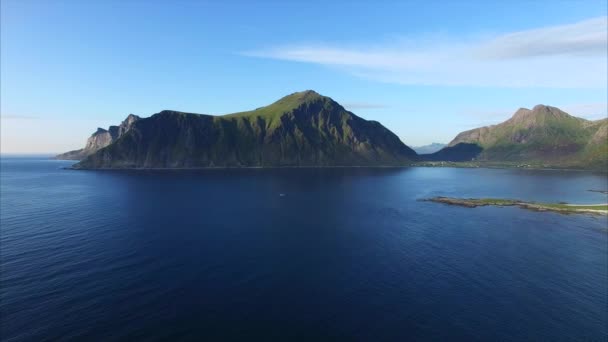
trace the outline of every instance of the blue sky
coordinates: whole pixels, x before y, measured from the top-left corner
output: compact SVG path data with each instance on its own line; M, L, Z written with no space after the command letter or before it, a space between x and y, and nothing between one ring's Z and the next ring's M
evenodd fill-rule
M57 152L79 148L96 128L118 123L129 113L147 116L165 109L212 114L222 114L261 107L295 91L312 89L331 97L364 118L378 120L412 146L451 140L458 132L479 126L497 123L511 116L519 107L531 107L540 103L559 107L575 115L595 120L607 116L607 1L438 1L320 2L312 1L288 3L277 1L240 2L138 1L1 1L1 149L2 153Z

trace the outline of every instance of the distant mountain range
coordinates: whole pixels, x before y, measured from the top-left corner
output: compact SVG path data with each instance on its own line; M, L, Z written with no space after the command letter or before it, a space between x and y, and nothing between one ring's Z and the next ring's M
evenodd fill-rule
M420 154L429 154L434 153L438 151L447 146L447 144L437 143L431 143L431 144L422 146L414 147L411 148L417 153Z
M572 116L557 108L543 105L537 105L532 110L523 108L519 109L510 119L500 124L474 129L460 133L442 150L422 157L427 160L444 161L463 161L496 162L525 164L531 166L545 166L599 169L606 170L608 166L608 119L592 121Z
M84 149L58 156L58 158L83 158L73 167L82 169L97 168L177 168L224 167L316 166L406 166L417 159L417 154L403 143L398 137L379 123L363 119L348 111L330 98L309 90L289 95L268 106L251 111L219 116L188 113L166 110L145 119L130 115L117 129L101 130L92 135Z
M166 110L146 118L130 115L119 125L97 130L88 140L84 148L59 155L55 158L81 160L73 167L84 169L107 168L187 168L210 167L343 166L404 166L426 161L464 162L482 164L487 163L533 167L561 167L608 170L608 119L590 121L572 116L554 107L537 105L532 110L521 108L509 120L497 125L478 128L460 133L447 146L437 143L417 148L419 154L404 144L396 135L376 121L365 120L348 111L330 98L309 90L289 95L268 106L245 112L216 116Z

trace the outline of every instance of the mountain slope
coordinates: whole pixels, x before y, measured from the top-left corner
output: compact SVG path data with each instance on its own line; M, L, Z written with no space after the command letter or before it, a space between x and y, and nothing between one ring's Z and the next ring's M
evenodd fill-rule
M412 148L416 153L421 154L429 154L434 153L438 151L447 146L447 144L437 143L430 143L432 144L422 146L412 147Z
M130 114L119 126L110 126L108 130L99 127L96 132L91 135L87 140L85 147L81 149L71 151L55 156L55 159L68 160L80 160L94 153L100 149L109 145L116 140L130 129L134 122L140 119L137 115Z
M458 143L452 146L447 146L436 152L428 154L424 154L420 155L421 158L428 161L439 161L462 162L466 162L474 160L480 153L483 149L479 145L475 143Z
M270 105L251 111L219 116L204 115L171 111L163 111L148 118L141 119L134 123L129 131L108 146L92 154L73 167L77 168L170 168L225 167L290 166L325 166L404 165L418 158L416 153L400 141L398 137L379 123L365 120L348 111L331 99L309 90L289 95Z
M479 161L511 162L550 166L592 168L605 168L608 164L607 145L608 120L590 121L572 116L554 107L538 105L531 110L523 108L518 110L511 118L501 124L479 128L463 132L457 135L442 152L444 161L452 161L456 158L455 147L464 144L477 144L480 148L478 155L468 155Z

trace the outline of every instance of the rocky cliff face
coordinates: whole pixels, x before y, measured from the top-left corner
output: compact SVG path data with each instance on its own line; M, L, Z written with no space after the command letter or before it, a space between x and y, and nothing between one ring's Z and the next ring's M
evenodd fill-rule
M416 153L400 141L398 137L379 123L365 120L348 111L331 99L309 90L287 96L271 105L247 112L215 116L169 111L163 111L148 118L135 121L122 137L87 157L74 167L79 168L179 168L212 167L303 166L321 166L406 165L417 158Z
M115 139L116 139L124 134L129 130L130 130L134 123L140 119L140 117L133 114L129 114L125 120L123 120L116 130L116 135ZM113 127L117 126L113 126L109 128L111 131Z
M109 145L113 141L114 137L112 135L109 131L102 128L98 128L96 132L92 134L90 138L88 138L84 149L82 150L94 152L99 149Z
M56 156L55 159L74 160L80 160L109 145L128 131L136 121L140 119L137 115L129 114L125 120L118 126L110 126L108 130L101 128L99 128L88 138L84 148L77 150L67 152Z

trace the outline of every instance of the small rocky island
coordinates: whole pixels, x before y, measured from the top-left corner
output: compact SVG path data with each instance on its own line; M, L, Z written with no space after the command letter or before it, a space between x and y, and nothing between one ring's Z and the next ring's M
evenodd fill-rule
M548 203L528 202L517 200L505 199L487 198L477 199L471 198L467 199L446 197L439 196L427 199L424 200L434 202L471 208L482 206L496 206L500 207L509 206L517 206L521 208L536 211L550 211L565 214L581 213L588 214L608 215L608 204L579 204L557 203Z

